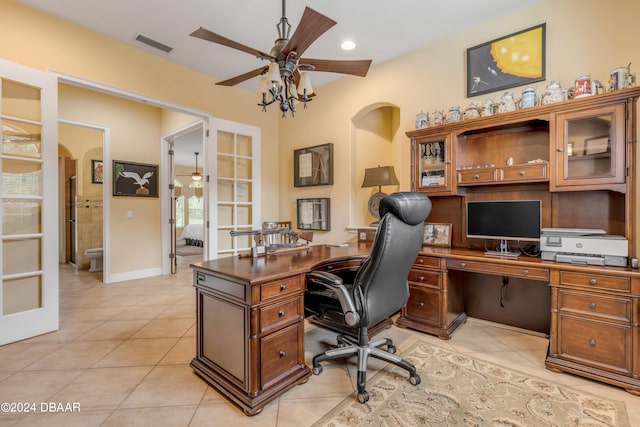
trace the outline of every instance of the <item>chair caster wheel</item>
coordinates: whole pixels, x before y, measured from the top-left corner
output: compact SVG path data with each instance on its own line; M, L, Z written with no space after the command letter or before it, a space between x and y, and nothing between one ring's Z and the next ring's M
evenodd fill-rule
M323 369L321 365L317 365L319 366L313 366L312 371L312 372L314 375L318 375L322 373Z
M421 383L421 379L419 375L411 375L410 378L410 383L415 386L420 384Z
M397 348L393 345L389 345L387 349L388 353L392 354L396 354L397 350Z
M366 390L362 390L364 391L358 392L357 398L359 402L363 404L367 402L369 399L369 395Z

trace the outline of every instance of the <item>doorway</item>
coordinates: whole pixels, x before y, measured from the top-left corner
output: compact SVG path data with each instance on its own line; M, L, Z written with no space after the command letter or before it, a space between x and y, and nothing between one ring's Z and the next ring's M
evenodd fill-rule
M60 242L60 264L71 263L78 270L88 270L99 276L105 282L105 265L108 265L108 249L104 243L105 216L104 201L104 163L105 129L88 123L59 120L58 128L59 150L59 189L60 193L59 216L61 237Z

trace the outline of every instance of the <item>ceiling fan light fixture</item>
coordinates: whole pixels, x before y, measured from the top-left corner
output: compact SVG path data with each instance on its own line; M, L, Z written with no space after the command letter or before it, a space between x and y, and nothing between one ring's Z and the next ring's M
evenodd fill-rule
M281 81L281 76L279 66L280 65L276 62L272 62L269 66L269 68L267 74L267 81L274 83L279 86L282 84Z
M300 79L299 86L297 90L299 94L309 96L313 94L313 88L312 86L310 77L309 77L307 72L300 72Z
M258 86L258 94L265 94L269 92L270 84L270 83L268 79L265 75L261 75L259 79Z
M198 172L193 172L191 176L192 180L197 181L203 180L202 179L202 175Z

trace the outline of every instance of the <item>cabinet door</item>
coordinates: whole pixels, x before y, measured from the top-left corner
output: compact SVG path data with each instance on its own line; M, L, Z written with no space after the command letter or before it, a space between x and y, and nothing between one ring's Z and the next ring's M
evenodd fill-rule
M414 186L416 191L432 194L453 194L454 188L454 182L452 174L452 156L451 138L449 133L435 135L423 138L417 138L412 141L413 155Z
M556 166L557 170L555 183L555 187L571 187L569 188L554 188L558 190L577 190L576 186L590 186L618 184L624 184L626 179L625 172L626 165L625 152L626 141L625 130L625 107L623 103L611 106L561 114L557 114L556 157Z

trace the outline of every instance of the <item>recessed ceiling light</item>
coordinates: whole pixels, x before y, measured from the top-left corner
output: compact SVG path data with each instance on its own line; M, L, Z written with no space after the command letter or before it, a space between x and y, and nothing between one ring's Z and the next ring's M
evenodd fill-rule
M341 45L341 48L344 50L353 50L356 46L356 45L353 41L349 40L345 40Z

